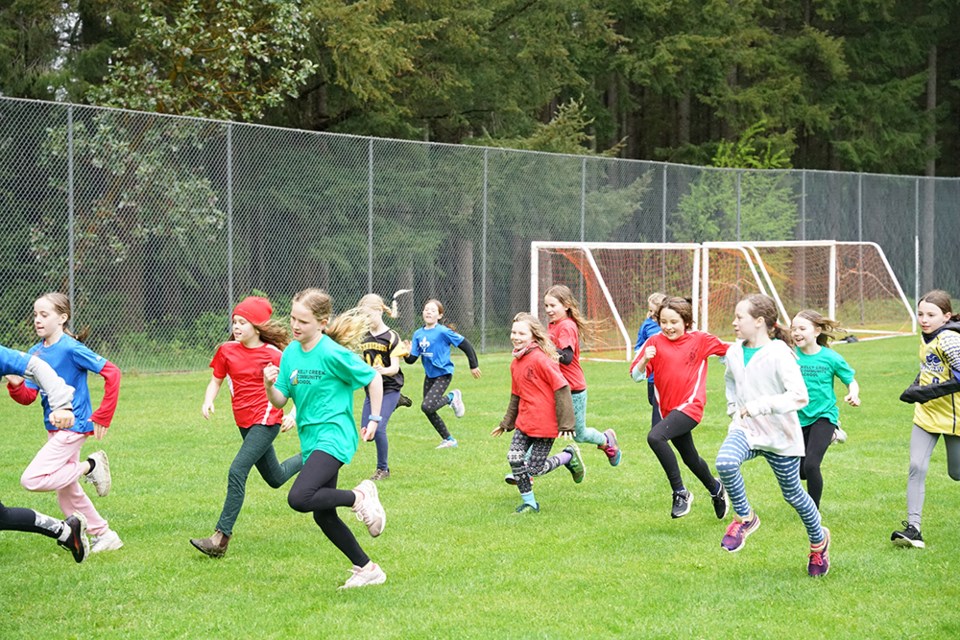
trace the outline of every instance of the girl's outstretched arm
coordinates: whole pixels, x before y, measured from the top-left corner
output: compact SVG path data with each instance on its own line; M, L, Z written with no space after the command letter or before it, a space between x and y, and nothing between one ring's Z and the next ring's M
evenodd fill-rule
M209 420L211 414L215 412L214 401L217 396L222 384L223 380L213 375L206 389L203 403L201 409L202 414L204 418Z
M460 343L459 348L464 352L468 359L468 365L474 378L481 378L481 373L476 352L471 343L465 338Z
M514 430L515 426L515 422L518 415L520 397L514 394L512 394L504 417L498 427L491 432L492 436L497 437L505 432Z
M121 371L112 363L107 360L99 373L104 379L104 395L99 408L93 414L90 419L94 424L94 434L97 440L102 439L113 418L116 409L120 386Z
M859 385L855 379L850 382L848 386L848 393L843 400L852 406L856 407L860 406Z

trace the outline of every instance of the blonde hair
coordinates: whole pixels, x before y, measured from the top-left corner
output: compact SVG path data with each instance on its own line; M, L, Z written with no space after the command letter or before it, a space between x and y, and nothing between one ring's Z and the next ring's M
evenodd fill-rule
M252 324L258 332L261 341L265 343L270 344L282 351L290 342L291 338L289 330L277 320L271 319L261 325Z
M780 340L788 345L793 346L793 341L789 331L777 324L778 314L775 301L771 297L764 294L756 293L747 296L741 300L749 304L751 317L763 319L766 325L768 334L771 338Z
M816 311L811 309L804 309L797 313L795 317L800 317L805 319L812 323L814 327L819 328L821 332L816 339L816 343L822 347L828 347L830 341L837 338L837 333L842 333L846 332L837 321L826 318Z
M391 318L395 318L399 317L396 298L393 299L391 305L387 306L381 296L373 293L369 293L360 298L357 305L358 308L371 309L376 311L385 312Z
M648 306L655 306L659 308L663 303L668 296L664 293L660 292L654 292L647 297Z
M534 340L540 348L551 360L558 361L559 355L554 345L550 340L547 332L540 321L530 313L525 312L521 312L514 315L513 322L527 322Z
M306 306L320 323L326 322L324 333L339 344L351 350L357 351L363 338L372 326L368 313L359 307L352 308L335 317L332 316L332 299L324 290L317 288L309 288L298 292L291 301Z
M64 333L83 343L89 335L90 331L89 327L85 327L76 334L69 330L69 324L72 314L70 301L67 295L59 292L49 292L40 296L37 301L45 299L50 303L54 310L59 315L67 315L67 320L63 328Z
M579 308L577 301L572 292L566 285L553 285L545 292L544 297L549 296L553 297L566 309L567 317L571 318L577 326L581 339L585 339L593 334L593 323L584 317Z

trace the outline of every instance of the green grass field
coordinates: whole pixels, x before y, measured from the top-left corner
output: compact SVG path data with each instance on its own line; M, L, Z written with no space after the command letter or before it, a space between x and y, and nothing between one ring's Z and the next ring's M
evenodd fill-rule
M461 356L454 382L463 389L468 414L458 421L445 409L460 448L435 451L438 438L418 409L398 409L389 425L392 477L379 484L388 519L384 534L374 541L348 510L341 511L367 551L389 574L385 586L337 592L350 566L308 517L287 508L286 489L270 490L254 472L227 557L218 561L201 556L187 540L211 534L224 498L226 471L240 443L224 388L213 421L206 424L199 412L208 373L124 377L117 417L102 446L110 453L113 493L94 502L127 544L122 550L95 555L79 566L49 539L15 532L0 532L0 638L702 638L959 638L960 487L946 476L943 445L933 455L924 518L925 551L893 548L889 535L905 517L905 488L912 409L896 399L915 374L916 336L837 346L858 372L864 406L840 409L849 442L832 447L824 461L823 521L833 532L831 574L819 580L806 576L807 541L798 516L782 499L767 463L758 459L744 466L748 493L764 524L739 554L727 554L718 546L727 522L717 521L704 491L684 468L684 477L697 499L686 518L670 519L670 486L644 439L650 424L644 386L631 382L624 363L585 362L590 392L588 423L597 428L616 428L625 453L620 468L610 468L601 452L585 448L587 479L576 486L563 468L535 483L542 514L517 518L518 490L503 483L509 435L495 440L487 435L501 418L509 392L508 355L481 356L482 380L471 379ZM21 472L44 441L39 406L23 408L9 400L1 403L0 496L5 504L59 514L54 494L29 494L18 485ZM726 431L721 364L713 361L706 418L696 432L698 447L711 466ZM341 471L340 487L350 488L375 470L375 445L363 442L354 462ZM419 400L422 368L406 367L408 395ZM277 438L278 454L290 455L299 449L294 433Z

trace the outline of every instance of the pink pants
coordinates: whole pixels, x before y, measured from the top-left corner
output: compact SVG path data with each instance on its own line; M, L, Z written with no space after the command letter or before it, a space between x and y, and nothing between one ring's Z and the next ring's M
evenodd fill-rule
M65 517L79 511L86 517L90 534L100 535L108 531L108 523L98 512L78 481L81 475L80 450L88 436L69 431L47 431L48 441L40 450L22 474L21 483L26 490L35 492L56 491L60 507Z

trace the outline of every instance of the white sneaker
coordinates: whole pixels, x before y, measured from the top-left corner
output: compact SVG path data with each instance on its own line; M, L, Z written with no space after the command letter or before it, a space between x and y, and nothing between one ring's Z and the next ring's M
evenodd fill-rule
M351 570L352 574L347 580L339 589L344 589L383 584L386 580L386 573L376 564L371 561L363 568L353 566Z
M454 448L458 447L458 443L456 439L451 437L443 440L436 448L437 449L450 448Z
M83 477L86 481L92 483L96 489L97 495L102 497L108 495L110 491L112 483L108 459L105 451L101 450L93 453L87 457L95 461L95 465L94 469Z
M847 440L847 433L838 426L835 430L832 436L831 444L835 443L840 444L844 444Z
M111 529L99 536L91 536L90 553L96 553L120 549L124 544L116 532Z
M461 390L457 389L451 391L452 396L451 405L456 418L460 418L464 416L465 412L465 406L463 402Z
M386 519L385 512L379 500L377 487L370 479L363 480L354 490L362 494L363 498L353 509L358 519L366 525L371 536L376 537L380 535L385 527Z

